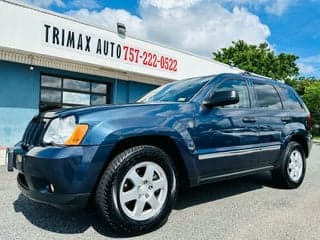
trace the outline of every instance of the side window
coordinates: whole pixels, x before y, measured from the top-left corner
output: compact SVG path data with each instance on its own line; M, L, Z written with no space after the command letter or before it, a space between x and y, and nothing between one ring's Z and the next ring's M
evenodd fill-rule
M239 102L236 104L226 106L223 108L250 108L250 104L249 93L246 81L244 80L235 80L231 79L225 81L221 84L220 84L216 90L217 91L215 92L220 91L237 90L239 94Z
M273 86L268 84L258 83L254 82L254 89L256 94L257 104L256 102L257 107L272 110L278 110L282 109L282 105L279 94Z
M283 102L285 109L298 111L303 110L303 106L302 106L294 92L291 89L283 87L280 87L280 90L284 99L283 98Z

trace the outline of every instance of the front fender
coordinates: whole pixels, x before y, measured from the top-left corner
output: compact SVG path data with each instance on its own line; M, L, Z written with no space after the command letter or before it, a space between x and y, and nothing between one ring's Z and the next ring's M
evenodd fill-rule
M79 121L89 125L89 130L82 143L82 145L91 145L108 146L113 148L121 141L125 139L150 136L155 137L160 136L170 138L175 144L181 155L189 175L190 176L197 176L197 168L193 153L195 149L195 145L193 140L195 136L194 121L194 108L193 104L185 103L187 104L170 104L158 106L145 106L141 108L116 109L116 110L87 114L79 117Z
M198 170L196 162L196 158L193 153L195 146L191 136L187 129L178 124L178 129L167 128L161 127L163 128L150 128L152 129L144 128L132 128L122 129L114 132L105 138L104 145L111 145L115 147L117 143L123 140L132 138L155 137L153 138L161 137L165 137L169 138L174 142L183 162L187 172L191 184L197 180ZM172 147L171 145L167 147Z
M147 128L149 127L132 128L124 128L118 129L113 131L109 130L109 134L105 137L105 131L101 132L97 131L92 135L103 137L103 141L98 145L104 146L108 146L112 149L121 141L132 138L147 137L166 137L171 139L175 144L177 149L180 154L181 158L186 169L189 180L191 185L195 185L197 180L198 173L197 160L193 153L195 146L192 137L187 128L179 124L175 124L175 128L159 127L155 127ZM109 162L112 159L106 158Z

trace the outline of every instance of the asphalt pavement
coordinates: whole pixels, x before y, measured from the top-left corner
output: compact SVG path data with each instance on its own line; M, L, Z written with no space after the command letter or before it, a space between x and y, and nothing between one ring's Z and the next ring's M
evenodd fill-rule
M155 231L142 236L135 237L132 239L182 239L186 240L193 239L213 239L248 240L265 239L316 240L320 239L320 145L314 144L313 150L307 162L308 166L306 177L302 186L296 190L286 190L277 188L273 184L269 173L261 174L224 182L211 184L191 189L185 189L180 192L178 203L168 220L164 225ZM115 235L100 224L94 212L79 212L69 213L41 204L30 201L20 194L16 186L16 173L9 173L5 171L5 166L0 166L0 239L6 240L17 239L60 239L107 239L116 237L129 238L125 236Z

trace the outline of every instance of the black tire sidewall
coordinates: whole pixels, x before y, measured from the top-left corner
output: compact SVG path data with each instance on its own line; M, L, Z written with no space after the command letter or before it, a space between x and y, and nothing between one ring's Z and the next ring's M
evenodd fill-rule
M125 158L118 168L117 167L116 176L112 184L112 200L111 204L113 205L114 213L114 217L123 224L129 226L132 228L147 229L155 227L165 221L171 211L176 199L177 181L174 167L168 155L160 149L152 146L143 146L143 148L132 153L125 157ZM166 175L168 182L168 192L166 200L158 214L147 220L143 221L136 221L127 216L121 207L119 198L120 190L121 183L124 177L131 168L137 164L146 161L153 162L159 165L164 171Z

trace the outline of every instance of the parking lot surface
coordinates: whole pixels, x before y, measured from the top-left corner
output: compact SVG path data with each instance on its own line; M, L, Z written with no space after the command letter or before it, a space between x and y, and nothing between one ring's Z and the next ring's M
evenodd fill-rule
M190 189L183 189L180 193L177 205L173 211L167 223L153 232L142 236L134 237L133 239L233 239L288 239L292 240L299 239L320 239L320 145L314 144L311 156L307 162L308 167L306 177L302 186L296 190L288 190L280 189L273 185L269 173L255 175L220 183L216 183ZM58 210L48 206L30 201L20 194L16 185L16 173L7 173L4 166L0 166L0 239L6 240L15 239L96 239L106 239L115 237L128 238L128 236L115 235L100 224L98 219L94 213L85 211L69 213Z

